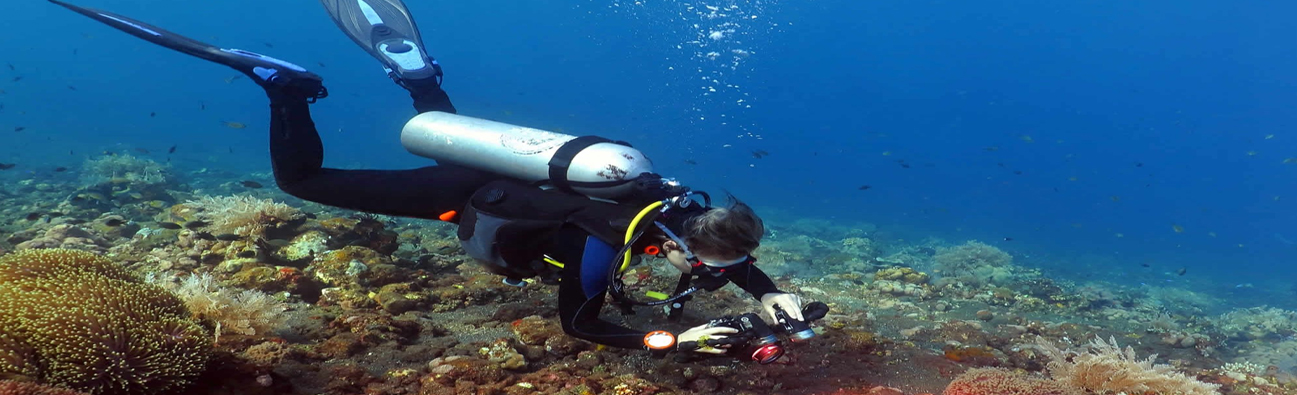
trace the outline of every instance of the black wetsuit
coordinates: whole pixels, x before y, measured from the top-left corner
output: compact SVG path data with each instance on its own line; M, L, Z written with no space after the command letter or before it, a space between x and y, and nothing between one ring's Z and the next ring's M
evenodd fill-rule
M440 165L408 170L350 170L322 168L323 146L310 115L306 97L271 91L271 133L270 146L275 177L280 188L291 195L323 204L354 210L388 215L433 219L446 212L464 210L469 201L489 186L513 183L506 177L458 166ZM643 339L647 331L631 329L599 319L608 288L608 270L619 244L596 237L580 226L564 225L549 240L544 252L565 265L560 273L559 310L563 328L569 335L597 343L622 348L644 348ZM726 273L730 280L758 298L766 293L780 292L768 276L752 265ZM412 93L417 111L456 111L441 88L429 87ZM509 245L511 240L500 239L498 244ZM592 205L608 205L585 198Z

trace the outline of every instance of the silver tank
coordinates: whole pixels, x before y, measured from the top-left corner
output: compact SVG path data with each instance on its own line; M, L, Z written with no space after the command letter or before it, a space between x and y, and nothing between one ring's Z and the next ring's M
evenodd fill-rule
M487 171L531 182L549 179L549 161L557 150L574 136L443 112L427 112L414 117L404 126L401 136L402 145L411 153L439 161ZM644 173L653 171L651 160L634 148L612 143L596 143L575 154L566 176L572 183L587 182L629 181ZM614 186L598 188L573 187L575 191L592 197L612 199L624 196L632 191L633 183L625 182Z

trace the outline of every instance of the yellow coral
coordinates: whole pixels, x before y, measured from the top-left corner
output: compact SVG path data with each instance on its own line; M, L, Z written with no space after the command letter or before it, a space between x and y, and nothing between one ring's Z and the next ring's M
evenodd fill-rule
M205 369L211 338L190 318L181 301L159 287L143 283L109 260L89 252L61 249L19 251L0 258L0 342L0 376L18 376L98 394L152 394L173 391L188 384Z

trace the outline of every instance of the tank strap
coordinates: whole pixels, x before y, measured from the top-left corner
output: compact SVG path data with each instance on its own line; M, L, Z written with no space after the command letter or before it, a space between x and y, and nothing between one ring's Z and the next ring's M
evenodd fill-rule
M580 136L568 141L558 148L548 163L548 168L549 181L559 190L570 193L576 193L572 185L591 187L611 186L623 183L628 181L590 182L572 182L567 177L568 171L575 156L584 149L599 143L611 143L630 147L626 142L612 140L596 136Z

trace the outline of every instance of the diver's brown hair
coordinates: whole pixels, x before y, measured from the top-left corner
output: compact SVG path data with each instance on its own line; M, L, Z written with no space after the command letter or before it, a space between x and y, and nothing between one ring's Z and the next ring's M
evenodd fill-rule
M724 208L715 208L688 220L685 225L684 240L694 254L719 258L735 258L749 254L759 246L765 231L763 220L749 206L730 195L730 204Z

